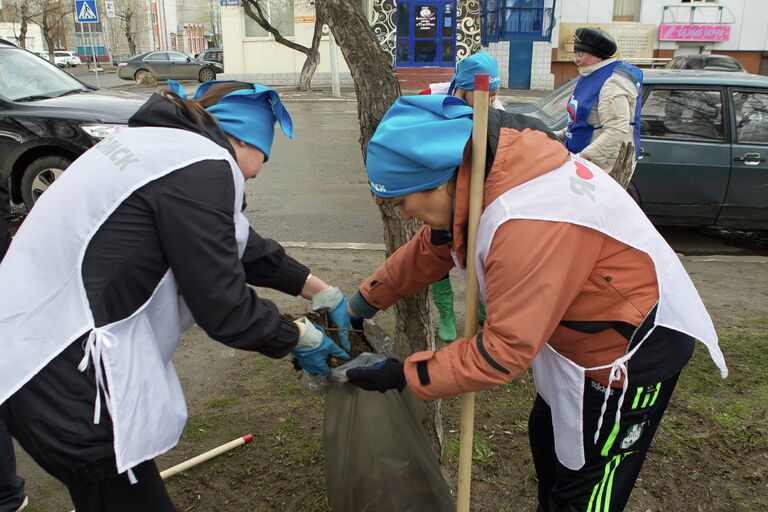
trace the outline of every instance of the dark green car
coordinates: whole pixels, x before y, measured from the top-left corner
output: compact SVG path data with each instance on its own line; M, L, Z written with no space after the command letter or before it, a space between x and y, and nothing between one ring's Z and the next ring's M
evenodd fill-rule
M653 222L662 225L725 226L747 229L768 229L768 77L739 73L678 70L645 70L642 111L640 159L628 190ZM526 113L540 118L554 129L562 129L566 123L566 104L576 84L574 79L533 105L508 110Z

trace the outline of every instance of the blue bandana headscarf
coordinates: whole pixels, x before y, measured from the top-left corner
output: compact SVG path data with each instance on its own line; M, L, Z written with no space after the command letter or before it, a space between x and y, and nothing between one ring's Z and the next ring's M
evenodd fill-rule
M238 90L228 94L219 100L217 104L210 106L206 110L216 118L224 132L239 140L257 148L264 153L266 162L269 158L271 147L274 137L274 123L278 122L284 134L289 138L293 139L293 128L292 119L282 103L277 92L270 88L257 84L252 84L252 88ZM186 92L180 83L169 79L166 84L170 90L182 98L187 98ZM193 98L198 99L212 86L216 84L231 82L222 80L203 83L197 89Z
M490 91L496 91L500 86L500 74L498 64L490 55L483 51L480 51L462 60L457 64L455 73L450 84L449 90L449 94L452 94L456 88L473 91L475 86L475 74L489 74L489 87Z
M472 109L457 97L441 95L401 96L389 109L378 126L367 147L367 172L372 192L382 198L402 197L410 193L434 189L451 179L462 161L464 149L472 133Z

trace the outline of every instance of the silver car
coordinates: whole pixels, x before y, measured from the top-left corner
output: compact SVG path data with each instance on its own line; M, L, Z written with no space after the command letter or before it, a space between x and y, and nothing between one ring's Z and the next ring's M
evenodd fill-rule
M197 80L201 82L207 82L215 79L217 74L223 72L223 67L215 63L200 61L178 52L157 51L143 53L118 64L118 76L125 80L134 80L141 83L143 77L150 76L157 80L165 80L169 79L180 80Z

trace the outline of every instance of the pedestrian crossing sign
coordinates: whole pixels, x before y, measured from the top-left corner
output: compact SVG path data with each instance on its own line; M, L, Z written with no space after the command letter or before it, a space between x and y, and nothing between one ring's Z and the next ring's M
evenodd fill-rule
M76 23L99 23L96 4L96 0L76 0L75 4L76 6Z

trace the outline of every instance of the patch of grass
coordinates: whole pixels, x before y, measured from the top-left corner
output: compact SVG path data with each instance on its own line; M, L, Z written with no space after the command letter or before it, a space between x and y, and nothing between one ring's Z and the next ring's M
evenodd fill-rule
M235 397L225 396L220 397L213 397L205 400L206 407L215 408L219 409L228 407L235 401Z
M228 415L222 412L208 412L189 419L182 434L182 439L186 439L200 441L208 438L216 434L216 430L226 422Z
M473 438L472 453L473 464L484 465L490 462L494 455L494 453L488 441L479 435L475 434ZM454 464L458 464L460 449L460 441L459 437L451 437L445 441L443 449L444 459Z

